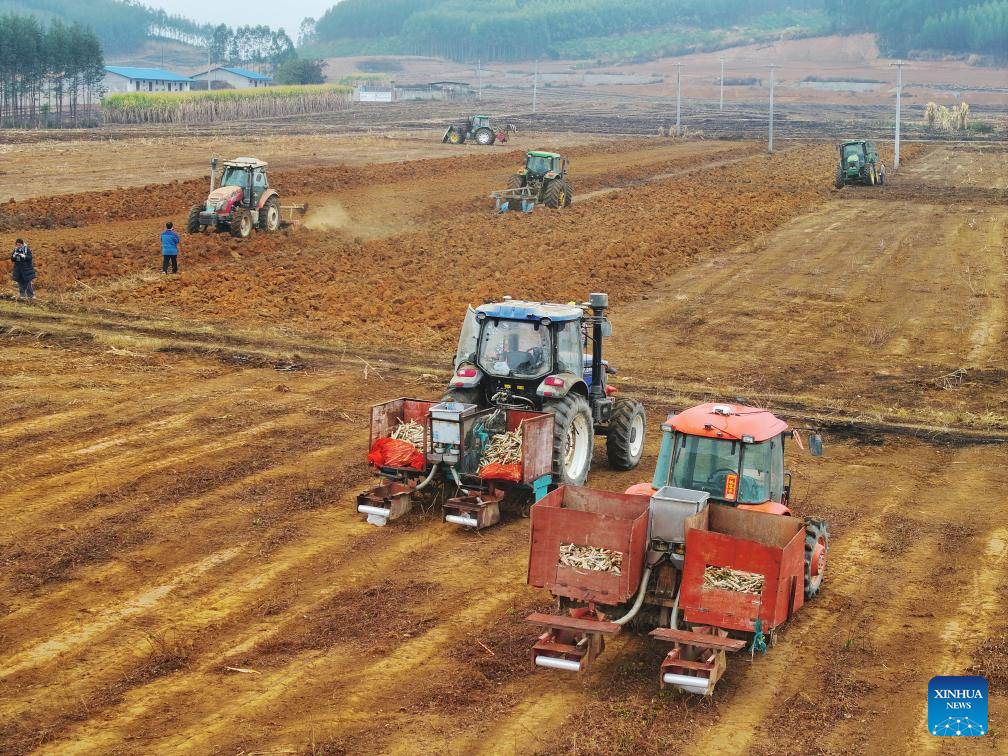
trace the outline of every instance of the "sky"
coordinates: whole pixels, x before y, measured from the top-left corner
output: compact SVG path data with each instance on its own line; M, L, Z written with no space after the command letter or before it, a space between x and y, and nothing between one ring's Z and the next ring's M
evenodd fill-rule
M274 0L241 0L237 3L209 2L205 0L148 0L145 4L151 7L162 8L170 14L179 14L198 22L223 23L233 26L264 24L274 28L282 26L295 43L300 22L307 16L318 18L338 0L288 0L281 2Z

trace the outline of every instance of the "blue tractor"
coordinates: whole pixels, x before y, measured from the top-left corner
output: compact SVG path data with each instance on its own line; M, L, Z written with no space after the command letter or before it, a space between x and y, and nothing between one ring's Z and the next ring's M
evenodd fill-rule
M449 388L443 399L486 407L530 409L554 414L553 475L555 484L583 485L590 469L596 435L605 436L609 465L618 470L634 469L642 458L647 420L643 406L636 400L617 396L608 379L617 372L603 358L603 340L613 333L607 316L608 295L594 292L584 304L559 304L514 300L507 296L500 302L469 308L462 329Z

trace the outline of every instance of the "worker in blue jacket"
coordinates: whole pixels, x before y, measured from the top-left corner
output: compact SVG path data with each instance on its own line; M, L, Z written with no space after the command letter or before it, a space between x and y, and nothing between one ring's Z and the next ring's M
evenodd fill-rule
M169 264L172 266L172 273L178 273L177 255L178 257L180 238L178 233L173 230L173 223L169 221L160 236L162 248L162 272L167 275Z
M34 267L32 252L23 239L17 238L11 258L13 264L12 277L19 287L19 296L30 300L34 299L33 281L36 277L36 271Z

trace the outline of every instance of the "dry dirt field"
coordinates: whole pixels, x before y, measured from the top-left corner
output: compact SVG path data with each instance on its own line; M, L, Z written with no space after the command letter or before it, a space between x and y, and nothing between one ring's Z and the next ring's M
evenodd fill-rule
M135 175L106 176L86 195L21 197L0 207L0 249L22 234L37 252L39 303L0 302L0 753L126 753L896 753L941 751L925 730L928 678L972 670L990 681L992 730L971 752L1004 753L1008 684L1008 419L1005 298L1008 153L1001 146L912 145L886 187L832 189L832 145L786 143L770 158L759 143L561 138L537 145L570 154L576 203L567 211L495 216L486 197L522 158L516 149L414 152L416 144L354 146L358 159L327 153L318 171L297 171L329 143L305 138L273 161L273 182L311 207L305 226L241 242L226 236L183 236L180 276L162 277L156 235L204 191L200 159L170 183L147 186L142 203L128 187L162 158L143 164L143 144L126 145ZM512 518L482 533L464 532L421 512L379 530L356 515L353 497L372 480L365 461L369 405L398 396L439 397L465 305L505 294L568 301L598 290L611 293L615 334L611 354L622 390L645 401L652 430L668 412L707 397L742 397L826 428L825 457L791 456L798 512L829 517L834 538L824 592L788 625L767 657L735 657L712 699L658 691L659 644L627 633L611 643L595 667L579 678L529 669L528 649L537 634L523 616L549 606L549 595L526 586L527 521ZM639 470L615 474L599 454L589 483L613 491L650 477L659 439L653 430ZM80 172L90 170L84 143L72 147ZM91 178L70 170L65 185L80 188Z

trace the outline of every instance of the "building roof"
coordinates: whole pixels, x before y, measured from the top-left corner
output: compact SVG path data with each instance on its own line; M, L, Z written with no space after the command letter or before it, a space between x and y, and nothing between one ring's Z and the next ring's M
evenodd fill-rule
M476 312L484 314L489 317L511 320L539 320L546 318L556 321L567 321L581 318L583 314L582 308L573 305L569 305L513 300L500 303L492 303L481 305L476 308Z
M105 66L106 71L112 73L131 79L156 80L166 81L191 82L191 78L162 69L154 68L131 67L125 66Z
M251 71L243 68L235 67L216 66L205 71L193 75L196 76L205 76L214 71L224 71L255 81L273 81L272 77L267 75Z
M729 403L705 403L669 417L665 424L676 430L689 435L740 440L747 436L755 442L765 441L787 430L787 423L775 416L767 410Z

